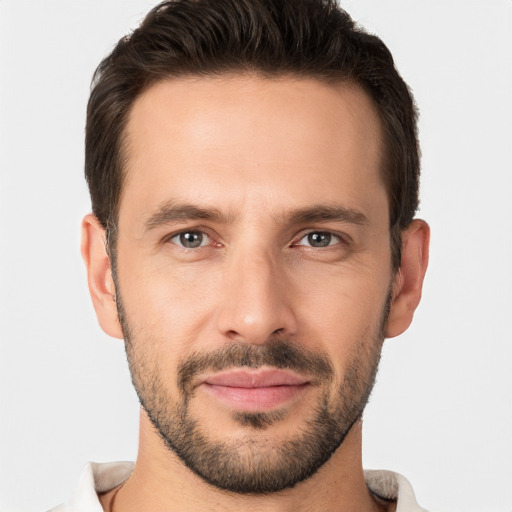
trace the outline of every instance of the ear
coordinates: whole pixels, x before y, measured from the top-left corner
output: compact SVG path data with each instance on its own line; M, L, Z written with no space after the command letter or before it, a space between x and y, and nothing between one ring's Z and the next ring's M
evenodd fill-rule
M114 281L113 281L110 261L106 247L106 235L105 230L93 214L87 214L82 222L82 231L81 252L87 271L89 290L99 323L104 332L113 337L122 339L123 335L117 312Z
M430 232L428 224L424 220L415 219L411 224L402 234L402 258L400 268L396 274L394 280L391 306L385 333L386 338L396 337L408 328L412 321L414 313L420 301L421 297L423 282L428 263Z

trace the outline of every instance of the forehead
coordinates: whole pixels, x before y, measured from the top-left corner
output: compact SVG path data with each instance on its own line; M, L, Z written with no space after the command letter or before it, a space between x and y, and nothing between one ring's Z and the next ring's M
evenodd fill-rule
M360 87L347 83L332 85L312 79L285 78L271 79L248 75L173 79L162 81L152 86L136 99L130 113L126 129L126 160L124 189L121 197L120 222L125 208L145 214L147 210L168 199L210 203L220 201L235 208L259 202L261 206L273 208L288 201L289 208L307 206L307 202L335 202L341 197L347 202L371 203L373 195L384 192L380 169L382 158L382 132L378 114L371 100Z

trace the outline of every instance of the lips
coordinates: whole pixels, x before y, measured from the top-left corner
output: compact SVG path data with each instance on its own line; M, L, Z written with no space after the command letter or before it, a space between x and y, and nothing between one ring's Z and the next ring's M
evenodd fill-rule
M284 405L294 399L309 387L310 381L305 377L288 370L272 369L259 369L257 370L232 370L211 375L204 378L201 384L203 389L225 404L233 408L249 412L262 412Z
M306 384L309 381L304 377L298 375L290 371L274 369L265 369L261 370L234 370L215 374L206 378L205 383L212 385L243 388L258 388L280 386L293 386Z

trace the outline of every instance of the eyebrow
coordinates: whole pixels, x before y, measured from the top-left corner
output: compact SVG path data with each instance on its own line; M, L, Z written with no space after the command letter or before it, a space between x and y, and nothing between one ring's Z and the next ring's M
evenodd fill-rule
M205 220L217 223L226 224L232 223L236 219L234 215L224 213L213 207L201 207L197 205L185 203L177 203L171 200L161 205L155 213L150 216L144 223L144 230L149 231L163 225L174 222L179 222L191 220ZM345 222L358 225L368 225L368 218L359 210L338 205L328 205L320 204L302 208L293 209L277 217L280 224L301 224L331 222Z
M328 205L321 204L292 210L285 215L283 221L295 224L302 224L322 222L345 222L358 225L368 225L368 219L365 214L358 210L338 205Z
M144 223L144 230L148 231L158 227L169 223L190 220L206 220L218 223L222 223L226 224L232 221L232 216L226 214L215 208L204 208L196 205L176 203L175 201L168 201L160 206L157 211L148 218Z

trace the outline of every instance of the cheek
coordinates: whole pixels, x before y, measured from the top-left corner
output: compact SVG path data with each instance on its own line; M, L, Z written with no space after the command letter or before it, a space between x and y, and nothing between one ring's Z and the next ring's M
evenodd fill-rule
M191 351L222 342L215 324L215 319L228 294L225 263L219 260L213 261L174 264L164 257L150 258L141 251L125 249L118 252L124 256L118 263L120 290L130 328L138 337L151 338L156 351L167 359L177 360ZM281 260L279 288L271 291L278 294L297 320L298 330L295 336L311 348L325 351L334 361L347 361L356 345L374 333L379 326L390 280L390 270L382 262L387 260L385 254L372 258L366 255L338 264L328 264L315 261L301 261Z
M391 277L389 270L383 269L379 271L365 272L360 268L358 272L349 270L345 267L335 270L331 269L327 272L316 272L305 273L297 286L296 295L303 298L296 307L299 316L305 341L315 343L318 348L327 352L336 367L343 366L351 360L361 344L374 343L380 338L383 313L385 309Z
M173 351L181 352L187 348L204 328L211 317L211 312L218 294L220 279L215 272L185 266L176 267L172 265L158 263L149 265L147 259L130 256L119 262L119 279L120 289L127 320L131 329L164 345L173 344Z

